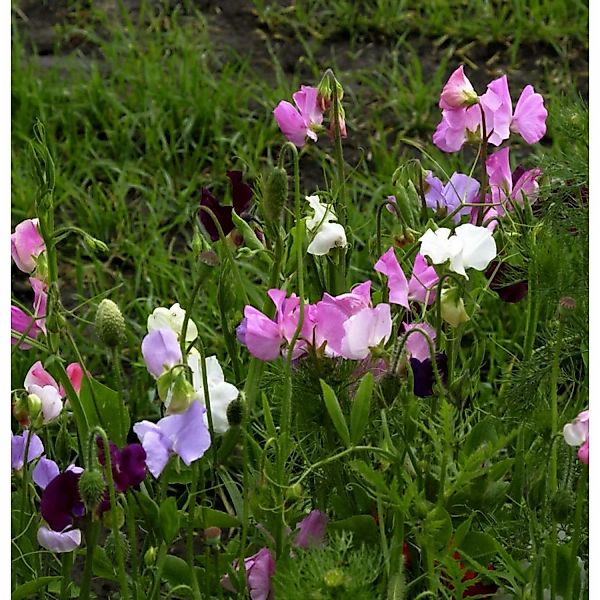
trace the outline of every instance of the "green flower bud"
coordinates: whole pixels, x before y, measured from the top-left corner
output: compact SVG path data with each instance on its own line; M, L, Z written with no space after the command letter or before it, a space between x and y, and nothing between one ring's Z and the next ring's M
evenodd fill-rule
M463 299L458 294L458 289L443 289L441 296L441 318L455 328L462 323L469 321L470 319L465 310Z
M186 376L186 368L177 366L162 374L157 381L157 387L159 396L165 405L166 413L173 414L185 412L189 407L196 397L196 392Z
M227 407L226 414L228 422L231 427L239 426L243 420L245 409L245 405L243 400L238 397L237 399L232 401Z
M156 562L157 554L157 548L152 546L145 552L144 557L144 563L148 566L152 566Z
M288 194L288 178L285 169L278 167L274 167L270 172L266 180L264 194L262 204L262 210L265 218L269 225L277 225L281 218L282 212L287 200Z
M112 530L107 537L104 546L107 558L113 562L117 562L117 545L120 545L122 555L125 561L128 559L130 552L130 545L126 536L123 532L119 532L117 537L114 536Z
M324 574L323 579L326 586L330 588L335 588L344 586L346 577L343 571L339 568L335 568L329 570Z
M103 498L106 486L103 476L98 470L92 469L88 469L83 472L79 480L79 492L82 500L88 512L91 513L95 512L99 506Z
M104 299L99 305L97 310L95 324L96 331L99 338L107 347L112 348L120 346L125 341L125 322L122 314L118 306L112 301L108 299Z
M300 483L296 483L288 488L286 492L286 497L288 500L292 500L301 499L303 492L303 488Z

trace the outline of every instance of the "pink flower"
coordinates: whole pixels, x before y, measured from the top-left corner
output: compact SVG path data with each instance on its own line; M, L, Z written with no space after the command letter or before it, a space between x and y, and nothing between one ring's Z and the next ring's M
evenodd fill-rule
M465 108L470 106L477 102L477 94L472 85L464 73L464 66L460 65L452 74L443 89L440 99L439 106L443 109L450 109Z
M467 138L467 133L477 133L481 123L481 114L479 106L474 105L466 109L444 109L442 112L442 120L433 135L433 141L435 145L443 151L449 153L456 152L461 149Z
M271 585L271 579L275 572L275 561L269 549L265 547L255 554L249 557L245 558L244 563L246 574L246 585L250 593L251 600L271 600L273 597ZM221 580L222 586L227 590L235 593L236 591L232 584L228 575L225 575ZM239 572L239 560L233 562L233 568Z
M251 354L265 361L274 360L280 355L281 349L285 342L291 343L296 330L300 313L299 308L300 300L294 293L287 299L285 291L277 289L270 289L268 295L276 306L275 320L271 319L255 308L247 305L244 310L244 317L236 332L239 341L247 347ZM294 357L301 355L305 349L306 341L312 340L312 332L313 324L310 318L310 310L306 307L302 329L294 350Z
M414 358L422 362L431 357L431 354L427 337L418 331L409 335L406 341L405 348L410 358ZM416 328L424 331L429 337L435 349L436 330L426 322L410 323L412 324L403 323L404 331L408 332Z
M295 526L299 531L294 541L294 545L301 548L306 548L323 546L325 530L329 521L327 515L318 510L313 510Z
M436 297L434 288L439 281L439 277L434 268L428 265L424 256L420 254L416 254L415 260L411 277L408 283L408 299L412 300L430 305L435 301Z
M15 263L20 270L27 273L31 273L35 270L37 262L37 258L45 249L44 241L38 230L39 224L39 219L29 219L22 222L16 226L15 231L11 236L11 251L12 257Z
M345 358L353 360L360 360L366 358L372 348L384 343L389 339L392 329L391 313L389 304L382 303L373 308L365 308L349 318L344 323L344 330L345 334L342 340L341 355Z
M388 280L389 296L389 302L400 305L409 310L408 293L408 282L404 273L395 255L393 247L390 247L386 253L375 263L374 268L377 271L387 276Z
M519 133L528 144L533 144L538 142L546 134L546 119L548 114L544 104L543 98L539 93L535 93L534 89L531 85L527 85L522 92L516 105L510 128L514 132Z
M486 134L490 143L498 147L505 140L509 138L512 115L512 103L508 86L508 82L506 74L488 84L486 93L481 96L480 101L484 111L486 128Z
M299 147L304 146L307 137L317 142L317 135L314 130L316 126L321 126L323 119L323 113L317 100L318 92L317 88L306 86L301 86L301 90L292 95L297 108L287 101L281 101L274 110L273 113L280 129L287 139ZM345 125L343 130L345 134Z
M46 315L47 293L47 287L46 283L30 276L29 280L34 291L33 318L16 306L11 306L11 329L21 334L27 332L27 338L36 339L40 333L46 333L45 320ZM31 349L31 345L24 341L20 344L19 348L23 350ZM20 336L13 334L11 337L11 344L17 344Z
M589 465L589 410L585 410L579 414L575 420L565 425L563 429L563 435L566 443L570 446L580 446L578 453L579 460L584 464Z

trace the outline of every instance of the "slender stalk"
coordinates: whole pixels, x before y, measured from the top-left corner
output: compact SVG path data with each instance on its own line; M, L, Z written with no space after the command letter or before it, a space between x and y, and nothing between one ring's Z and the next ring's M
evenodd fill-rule
M136 531L135 512L135 504L133 495L131 491L128 491L126 501L127 523L128 533L130 548L131 572L136 583L139 574L138 547Z
M94 552L97 541L100 525L99 521L92 520L92 516L88 516L88 524L86 532L86 555L85 564L82 582L80 588L80 600L88 600L90 592L93 564L93 560Z
M120 349L116 346L112 351L113 370L115 383L115 390L118 396L118 401L120 416L121 435L123 444L125 444L127 439L126 421L126 409L123 396L123 387L121 365Z
M583 504L587 497L586 490L586 485L588 477L588 468L585 466L578 480L577 491L576 509L575 511L573 536L571 542L572 546L571 548L570 567L568 571L568 578L566 598L573 598L573 591L575 579L575 573L579 573L579 568L577 562L577 554L579 547L581 532L581 524L583 508Z
M190 572L190 576L192 584L193 600L200 600L202 597L199 587L198 581L195 573L194 560L194 521L196 502L196 498L198 479L199 461L195 461L192 465L192 478L189 492L187 537L186 541L187 549L187 560Z
M483 106L479 104L481 115L481 124L482 134L480 155L482 163L481 188L480 193L480 200L481 206L479 207L477 219L477 225L481 226L484 219L486 209L485 198L488 185L488 179L486 165L488 146L485 116Z
M156 569L154 581L149 597L149 600L153 600L158 597L160 590L160 585L164 566L167 554L167 546L163 540L159 548L157 560L156 565Z
M69 588L72 581L71 576L71 571L73 566L74 556L74 552L68 552L63 554L62 558L61 573L61 585L60 596L61 600L65 600L70 598Z

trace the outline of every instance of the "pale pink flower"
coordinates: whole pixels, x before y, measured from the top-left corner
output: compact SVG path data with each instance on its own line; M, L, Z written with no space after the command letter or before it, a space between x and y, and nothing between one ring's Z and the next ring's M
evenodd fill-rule
M450 109L465 108L470 106L477 102L477 95L471 83L464 73L464 66L461 65L453 72L443 89L440 99L439 106L443 109Z
M565 425L563 429L563 435L566 443L570 446L579 446L578 455L579 460L584 464L589 465L589 410L585 410L580 413L574 421Z
M31 273L35 270L37 262L37 258L45 249L44 241L39 232L39 219L29 219L20 223L16 226L15 231L11 236L11 251L12 257L15 263L20 270L27 273Z
M293 94L293 98L297 108L287 101L281 101L274 110L273 113L280 129L287 139L299 147L304 146L307 137L317 142L317 135L314 129L321 125L323 120L323 113L317 99L318 95L317 88L302 85L300 90Z

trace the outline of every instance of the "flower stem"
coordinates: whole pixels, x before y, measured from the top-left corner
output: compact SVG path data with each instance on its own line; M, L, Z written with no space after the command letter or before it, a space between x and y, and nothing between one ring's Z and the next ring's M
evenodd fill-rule
M126 501L127 523L129 541L130 545L131 569L135 582L137 583L137 577L139 573L138 552L138 548L136 532L134 496L131 491L128 491Z
M61 575L61 585L60 596L61 600L65 600L70 598L69 589L72 581L71 576L71 571L73 566L74 552L68 552L63 554L62 558Z
M581 532L581 524L583 508L583 503L587 497L586 490L586 486L588 475L588 468L585 466L578 480L577 491L576 509L575 511L573 536L571 541L572 547L571 546L570 568L568 571L568 578L566 598L572 598L575 578L575 573L580 571L577 562L577 554L579 547Z
M481 115L481 124L482 134L480 155L482 163L481 188L480 193L480 201L481 205L478 210L477 221L477 225L481 226L483 222L486 208L485 203L485 199L488 183L486 164L488 149L487 135L485 117L483 106L479 104Z
M192 470L192 478L189 492L187 537L186 541L187 547L187 560L190 572L190 576L192 587L193 596L194 600L200 600L202 597L199 587L198 581L195 573L194 560L194 520L198 479L199 461L194 461L191 466Z
M86 555L85 564L82 582L80 588L80 600L88 600L90 592L93 564L93 558L98 536L100 524L98 521L92 520L91 516L88 516L88 526L86 532Z

